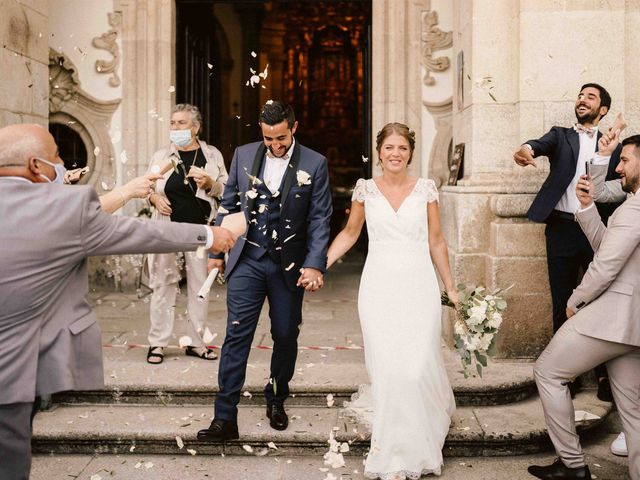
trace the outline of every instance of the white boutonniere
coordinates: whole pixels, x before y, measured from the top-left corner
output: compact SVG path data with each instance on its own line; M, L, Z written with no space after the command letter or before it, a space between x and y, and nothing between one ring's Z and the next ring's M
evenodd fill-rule
M307 172L302 170L298 170L296 173L296 177L298 185L298 186L309 185L311 184L311 177Z

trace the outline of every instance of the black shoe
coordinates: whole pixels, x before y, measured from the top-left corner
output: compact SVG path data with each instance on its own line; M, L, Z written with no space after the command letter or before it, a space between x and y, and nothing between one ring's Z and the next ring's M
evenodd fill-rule
M610 384L609 378L605 377L598 381L598 385L597 398L602 401L607 402L613 402L613 397Z
M218 442L222 442L239 438L238 426L236 421L230 421L214 419L209 428L198 431L197 435L197 439L201 441Z
M267 408L266 414L270 421L270 426L277 430L285 430L288 425L288 417L285 410L283 405L277 404L269 404Z
M550 466L528 466L528 472L532 475L543 480L591 480L591 475L588 466L573 468L566 467L558 457Z

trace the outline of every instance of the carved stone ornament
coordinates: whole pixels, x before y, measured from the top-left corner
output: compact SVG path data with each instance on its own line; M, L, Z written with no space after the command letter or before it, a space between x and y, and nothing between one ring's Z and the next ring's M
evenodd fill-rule
M430 86L435 84L435 79L430 72L441 72L447 70L450 65L450 59L447 57L433 57L435 51L446 49L452 46L452 31L446 32L437 27L438 21L438 16L436 11L423 12L423 29L421 37L423 62L426 72L423 80L424 84Z
M49 107L49 112L56 112L61 110L63 105L75 96L80 86L77 70L75 66L65 55L50 48L49 55L49 80L50 84Z
M122 16L120 12L108 13L109 23L112 28L98 37L94 37L91 44L96 48L106 50L114 57L110 61L104 60L96 60L95 65L96 72L101 73L112 74L108 82L111 87L118 87L121 83L117 70L119 62L120 53L118 45L116 41L122 21Z

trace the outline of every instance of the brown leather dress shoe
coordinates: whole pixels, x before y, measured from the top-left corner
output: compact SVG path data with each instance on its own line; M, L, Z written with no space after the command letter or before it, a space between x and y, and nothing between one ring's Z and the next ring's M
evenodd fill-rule
M209 428L198 431L197 435L197 439L201 441L218 442L222 442L239 438L238 426L236 421L230 421L214 419Z
M288 417L285 410L283 405L275 404L271 404L267 406L267 417L269 418L271 427L277 430L285 430L288 425Z
M553 464L546 466L532 466L528 467L528 472L532 475L542 480L591 480L591 475L588 466L573 468L566 467L558 457Z

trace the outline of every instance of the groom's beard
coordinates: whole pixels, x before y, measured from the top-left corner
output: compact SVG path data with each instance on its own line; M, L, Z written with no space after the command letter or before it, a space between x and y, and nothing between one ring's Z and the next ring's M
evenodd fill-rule
M578 112L576 107L574 111L576 118L579 124L584 125L585 123L594 124L594 121L598 118L599 114L599 107L593 110L588 111L588 112L581 116Z
M630 177L629 176L625 176L621 186L623 191L633 194L637 190L640 185L640 175L635 175Z

